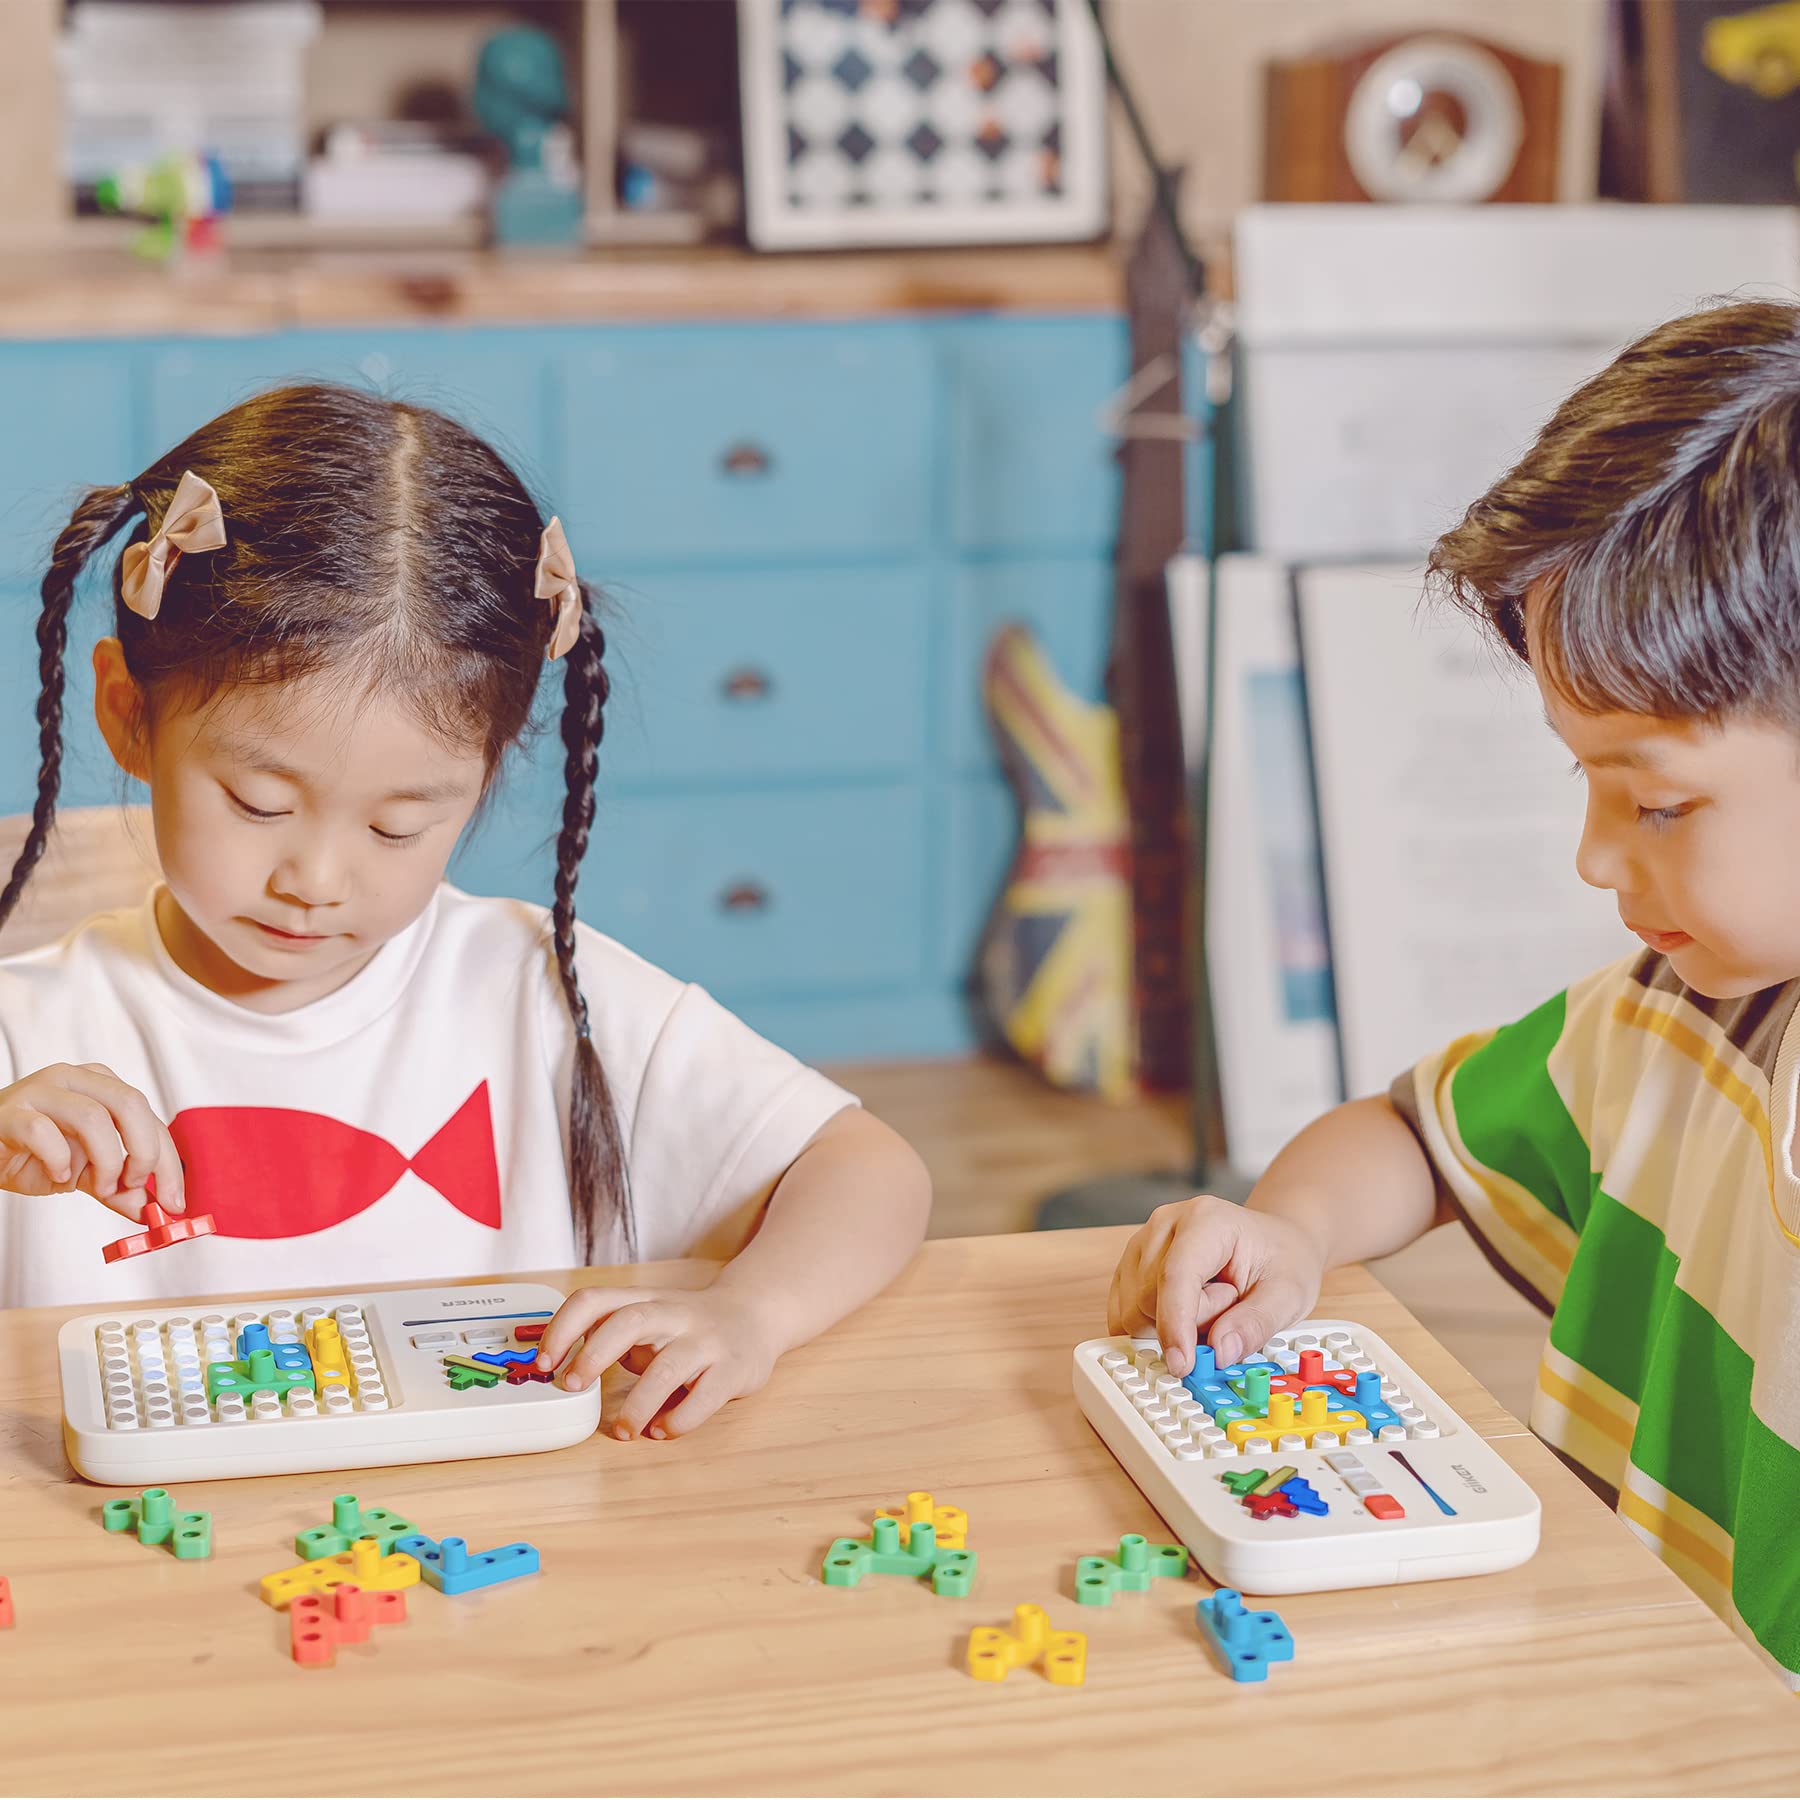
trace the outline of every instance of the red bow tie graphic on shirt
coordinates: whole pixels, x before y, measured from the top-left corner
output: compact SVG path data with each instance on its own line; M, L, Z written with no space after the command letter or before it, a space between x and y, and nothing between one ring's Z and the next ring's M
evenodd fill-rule
M484 1080L442 1128L410 1159L378 1135L322 1114L276 1107L222 1106L183 1109L169 1126L184 1167L188 1214L212 1214L217 1236L273 1238L311 1234L358 1215L384 1197L409 1168L472 1221L497 1229L501 1223L500 1193L487 1086Z

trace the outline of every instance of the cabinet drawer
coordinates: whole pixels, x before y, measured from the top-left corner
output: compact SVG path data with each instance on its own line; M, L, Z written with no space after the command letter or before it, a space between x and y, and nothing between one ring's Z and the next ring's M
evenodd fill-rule
M921 803L917 789L848 787L781 794L623 798L602 808L581 886L583 916L670 972L702 984L721 995L813 991L914 980L921 974L925 875Z
M848 785L771 793L722 792L609 798L603 793L578 891L579 916L678 977L702 983L727 999L739 994L806 993L916 982L923 967L927 881L921 792L917 787ZM533 765L522 768L485 823L451 865L450 879L472 892L513 895L549 904L554 872L554 833L563 791L554 771Z
M609 786L699 779L746 780L817 773L825 776L907 774L920 764L926 710L926 582L913 572L845 570L774 574L652 574L617 591L618 623L608 629L614 682L603 761Z
M1109 314L1057 319L996 319L970 322L949 333L945 350L950 402L951 517L954 540L961 549L1033 551L1105 550L1116 536L1119 484L1114 445L1096 416L1126 378L1129 354L1125 322Z
M598 577L635 560L696 561L745 556L862 556L914 551L929 527L927 438L931 365L924 337L916 325L700 327L618 334L569 358L563 384L560 456L570 534L584 571Z
M86 487L119 484L137 475L141 467L128 350L119 346L14 344L0 348L0 580L28 584L34 592L48 566L54 541ZM5 655L26 654L30 626L23 637L8 641ZM103 554L116 557L123 540L122 533Z

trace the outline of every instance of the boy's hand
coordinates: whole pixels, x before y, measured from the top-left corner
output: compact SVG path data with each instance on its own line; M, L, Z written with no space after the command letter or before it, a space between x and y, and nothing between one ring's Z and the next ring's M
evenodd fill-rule
M1191 1372L1194 1346L1210 1323L1209 1340L1221 1365L1232 1363L1305 1314L1316 1301L1325 1268L1322 1250L1299 1226L1274 1213L1247 1209L1209 1195L1158 1207L1128 1243L1113 1277L1108 1306L1109 1331L1137 1335L1154 1328L1172 1375Z
M573 1293L551 1320L540 1343L538 1367L559 1370L562 1387L575 1390L597 1382L606 1369L620 1362L640 1377L610 1428L621 1439L643 1434L656 1439L683 1435L703 1423L728 1401L764 1386L780 1353L768 1323L748 1299L716 1289L693 1291L630 1287L594 1287ZM570 1348L585 1333L586 1343L565 1369L561 1366ZM687 1392L673 1405L668 1404L681 1388Z
M0 1190L33 1196L83 1191L134 1222L139 1222L148 1183L154 1176L157 1202L171 1215L185 1211L184 1178L179 1155L167 1128L140 1093L101 1064L72 1065L58 1063L0 1089Z

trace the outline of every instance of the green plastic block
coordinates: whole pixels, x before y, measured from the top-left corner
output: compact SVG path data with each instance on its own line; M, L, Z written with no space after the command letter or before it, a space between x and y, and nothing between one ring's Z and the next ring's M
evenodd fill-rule
M298 1533L294 1541L296 1551L305 1562L348 1553L356 1540L366 1537L377 1539L382 1557L392 1553L396 1538L417 1533L419 1529L413 1522L387 1509L376 1507L361 1511L355 1494L340 1494L333 1498L333 1517L330 1523Z
M876 1518L870 1540L844 1538L834 1541L824 1560L821 1579L829 1586L855 1587L866 1574L893 1574L930 1578L934 1594L943 1597L966 1597L976 1572L977 1555L965 1550L942 1550L937 1547L935 1525L920 1523L911 1526L909 1546L901 1546L898 1519Z
M283 1395L290 1389L297 1387L313 1388L317 1385L310 1362L304 1370L285 1370L277 1367L273 1349L254 1350L248 1359L240 1361L222 1361L208 1364L206 1374L208 1399L215 1402L222 1393L234 1392L247 1396L262 1391Z
M1259 1468L1234 1470L1222 1473L1220 1479L1235 1497L1241 1498L1259 1486L1266 1477L1266 1471Z
M502 1379L501 1370L479 1371L460 1366L447 1365L446 1370L452 1391L462 1392L473 1386L486 1389L496 1387Z
M167 1544L173 1554L182 1559L201 1559L211 1555L211 1521L209 1512L176 1512L170 1492L162 1488L145 1489L137 1500L116 1499L103 1504L102 1523L108 1532L135 1529L140 1544L152 1547Z
M1178 1578L1186 1574L1189 1553L1182 1545L1150 1545L1139 1533L1122 1536L1117 1557L1098 1555L1078 1558L1075 1582L1075 1597L1079 1604L1106 1606L1119 1591L1146 1592L1155 1577Z

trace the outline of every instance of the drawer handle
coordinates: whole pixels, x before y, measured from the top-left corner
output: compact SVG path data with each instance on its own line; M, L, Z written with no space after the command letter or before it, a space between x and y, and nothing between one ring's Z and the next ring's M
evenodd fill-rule
M720 457L720 469L728 476L745 478L766 476L772 472L773 456L757 444L741 440L729 446Z
M720 684L723 698L735 702L764 701L771 695L773 682L765 672L753 667L740 667L727 673Z
M721 893L718 903L721 910L729 914L749 914L766 912L771 904L771 897L767 889L753 879L732 884Z

